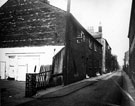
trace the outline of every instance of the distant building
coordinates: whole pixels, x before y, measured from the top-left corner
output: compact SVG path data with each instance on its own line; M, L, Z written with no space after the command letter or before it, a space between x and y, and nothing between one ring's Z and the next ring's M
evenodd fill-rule
M93 27L89 27L88 30L89 33L92 34L93 37L102 44L102 73L106 73L111 71L110 67L111 69L110 64L111 66L111 60L110 62L111 58L111 48L109 44L106 39L105 40L102 36L102 26L99 26L98 28L98 32L94 32L94 31Z
M124 65L127 66L129 65L129 51L126 51L124 57Z
M128 73L130 72L128 72L129 70L128 71L129 65L129 51L126 51L124 57L124 61L123 70Z
M93 37L97 39L95 40L98 40L101 44L102 34L102 26L100 26L98 27L98 31L96 32L94 31L94 27L92 26L88 28L87 31L91 34L92 34Z
M102 53L103 53L102 56L102 65L103 67L102 66L103 73L110 72L111 70L111 66L110 68L111 64L111 48L108 43L106 39L102 38L101 40L102 46L103 44Z
M116 71L120 69L120 68L119 64L117 60L117 56L116 55L112 55L111 58L111 71Z

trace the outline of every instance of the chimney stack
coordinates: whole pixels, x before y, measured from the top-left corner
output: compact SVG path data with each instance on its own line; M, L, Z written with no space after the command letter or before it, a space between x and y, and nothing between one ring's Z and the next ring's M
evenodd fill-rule
M102 32L102 26L100 21L99 23L98 32Z
M102 27L101 22L99 24L98 31L100 34L101 39L102 37Z
M98 32L102 32L102 26L99 26L98 31Z

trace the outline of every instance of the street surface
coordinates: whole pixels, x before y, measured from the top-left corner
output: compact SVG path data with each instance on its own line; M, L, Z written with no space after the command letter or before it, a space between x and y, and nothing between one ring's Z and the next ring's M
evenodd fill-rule
M10 80L12 81L6 80L0 80L0 101L1 105L0 106L16 106L14 105L18 104L29 101L30 100L34 100L31 98L25 98L25 82L19 81L14 81Z
M104 78L101 79L103 80L96 81L96 82L86 86L81 89L80 89L68 94L65 94L65 92L67 92L73 89L74 88L70 87L67 89L62 89L55 92L44 95L37 99L20 105L18 106L43 106L41 105L48 106L94 106L112 106L110 105L115 104L116 106L121 104L122 98L122 94L119 88L116 84L116 83L121 86L122 86L122 81L121 72L116 72L118 73L114 73L114 74ZM88 83L89 83L89 81L85 81ZM75 85L74 87L76 87Z
M25 86L24 82L19 82L9 81L5 82L8 84L10 82L10 88L4 89L1 89L4 91L4 95L3 95L1 100L3 100L2 102L2 106L14 106L18 104L20 104L18 106L62 106L133 106L135 105L130 105L132 101L132 97L131 99L129 95L124 92L123 86L125 87L124 83L123 85L123 81L122 72L120 71L116 72L110 73L109 74L100 76L98 77L87 79L84 80L67 86L57 88L57 90L55 90L52 92L43 91L38 93L37 96L35 96L31 98L25 98L24 95L24 90ZM18 90L14 90L12 89L15 89L15 85L11 84L11 82L14 83L20 84L20 86L18 86ZM4 84L3 87L5 87L8 85ZM18 94L18 100L17 98L16 94L17 96ZM15 92L11 92L12 90ZM23 97L20 96L22 95ZM19 91L20 89L20 93Z

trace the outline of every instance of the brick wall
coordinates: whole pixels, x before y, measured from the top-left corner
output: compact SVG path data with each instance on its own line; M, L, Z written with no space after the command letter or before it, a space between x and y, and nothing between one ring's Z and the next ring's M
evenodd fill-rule
M129 36L129 75L134 83L135 86L135 1L133 0L132 5L131 16L130 20L129 33L128 38Z
M1 39L0 43L0 47L13 47L32 46L51 45L62 45L64 44L65 26L65 11L62 10L48 4L40 1L41 0L8 0L8 2L3 5L0 9L0 35Z

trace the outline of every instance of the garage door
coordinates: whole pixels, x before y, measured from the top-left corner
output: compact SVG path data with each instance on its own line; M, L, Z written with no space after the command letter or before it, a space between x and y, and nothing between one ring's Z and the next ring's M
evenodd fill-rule
M39 56L18 56L18 65L17 76L17 80L21 81L25 81L26 75L26 73L34 73L40 70L38 68L35 69L38 69L34 72L35 66L38 67L39 65Z
M26 79L27 66L28 65L19 65L18 68L19 71L18 72L17 80L20 81L25 81Z

